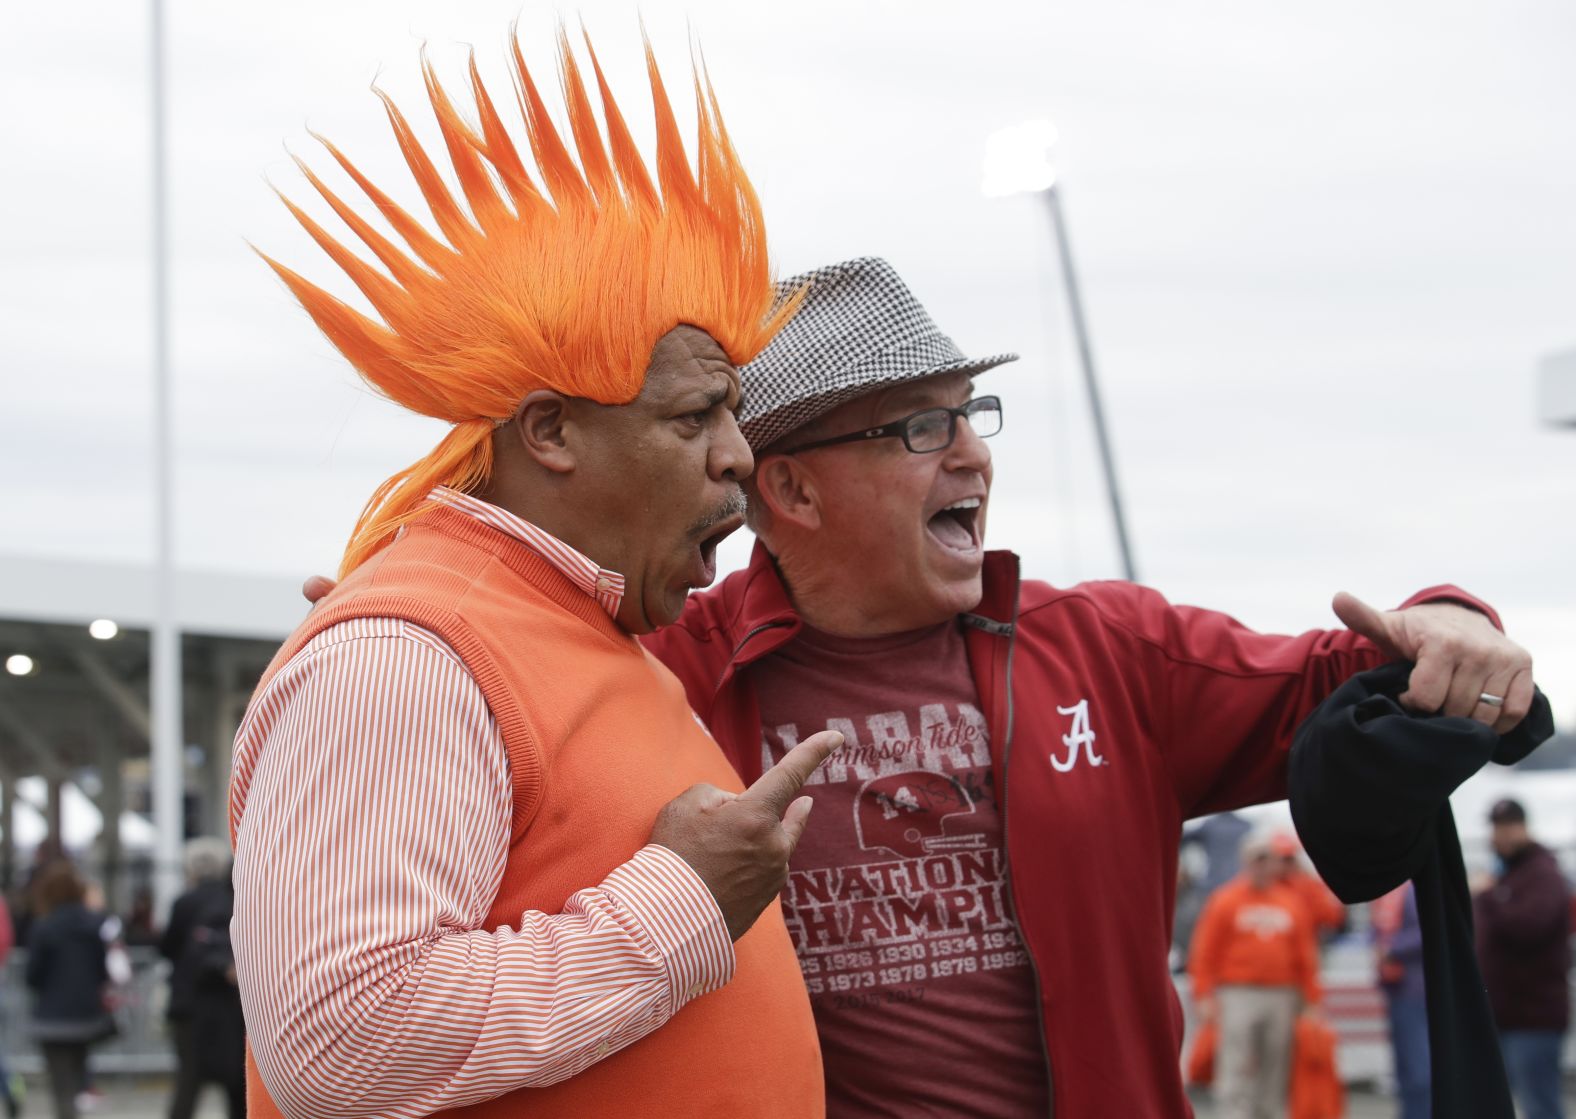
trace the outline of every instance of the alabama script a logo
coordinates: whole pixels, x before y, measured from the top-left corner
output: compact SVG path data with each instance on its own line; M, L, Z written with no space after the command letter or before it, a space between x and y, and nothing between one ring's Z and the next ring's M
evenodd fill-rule
M1085 697L1070 707L1057 706L1058 713L1072 718L1070 730L1061 737L1067 751L1064 757L1058 758L1053 750L1049 760L1056 772L1066 773L1074 768L1081 752L1085 755L1089 766L1098 767L1106 764L1104 756L1095 753L1094 744L1097 736L1090 726L1088 707L1090 702Z

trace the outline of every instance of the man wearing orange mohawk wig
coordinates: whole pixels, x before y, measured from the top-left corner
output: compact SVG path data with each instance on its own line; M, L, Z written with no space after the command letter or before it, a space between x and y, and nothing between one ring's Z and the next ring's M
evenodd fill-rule
M425 84L460 195L453 194L404 115L384 97L394 134L438 229L430 233L325 140L329 152L405 245L396 245L303 164L307 178L382 267L361 260L294 204L285 203L373 307L370 318L270 259L295 296L366 380L400 405L455 425L436 449L376 490L352 534L337 588L285 643L260 683L237 738L230 806L237 892L233 937L250 1042L249 1090L252 1115L416 1116L462 1108L467 1115L816 1116L823 1110L819 1057L810 1010L776 897L810 808L799 787L842 738L815 735L746 791L686 704L682 687L633 638L678 617L689 589L712 581L716 542L743 523L742 480L754 464L737 424L739 374L792 310L775 307L759 204L730 144L709 84L695 77L698 142L693 170L648 44L647 58L656 122L655 180L643 162L592 52L602 126L565 36L559 54L571 143L561 138L516 45L512 63L534 177L471 63L475 124L465 118L424 63Z

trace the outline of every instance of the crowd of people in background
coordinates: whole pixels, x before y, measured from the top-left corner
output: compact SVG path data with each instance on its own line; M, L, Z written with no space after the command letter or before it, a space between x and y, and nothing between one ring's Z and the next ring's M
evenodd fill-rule
M151 893L138 889L124 917L110 911L102 891L58 845L42 844L18 893L15 912L0 898L0 977L14 946L27 950L23 980L30 996L27 1015L12 1035L32 1041L43 1059L44 1093L57 1119L68 1119L97 1108L104 1095L95 1085L89 1062L94 1047L115 1037L120 1028L117 1014L134 977L129 949L156 949L170 963L167 1020L176 1069L169 1112L171 1119L190 1119L203 1085L213 1083L224 1093L232 1119L244 1116L244 1027L227 932L233 903L228 843L201 837L188 843L185 858L188 889L176 901L162 933L155 923ZM9 1119L21 1116L26 1087L0 1046L0 1103Z
M1189 831L1179 870L1174 970L1187 973L1196 1037L1206 1033L1209 1052L1189 1062L1195 1076L1210 1081L1221 1119L1264 1119L1298 1113L1288 1109L1297 1020L1321 1020L1320 958L1325 945L1352 928L1348 910L1307 865L1292 831L1256 830L1239 815L1220 814ZM1564 1119L1562 1056L1569 1024L1573 893L1555 855L1534 839L1523 804L1504 798L1488 813L1495 864L1470 880L1479 963L1501 1040L1501 1052L1517 1104L1524 1119ZM1398 1119L1428 1119L1432 1114L1429 1040L1422 939L1415 888L1409 883L1369 903L1363 936L1372 946L1374 983L1384 999Z
M204 1085L217 1085L233 1119L245 1115L244 1028L228 933L234 901L228 844L216 838L191 840L186 851L187 890L178 898L162 931L154 923L151 894L138 890L124 918L107 912L102 894L58 848L41 848L13 913L0 896L0 970L15 947L28 948L25 976L33 1001L22 1034L36 1043L44 1059L45 1093L58 1117L92 1109L98 1096L87 1064L92 1048L116 1034L116 991L129 980L126 948L156 948L169 965L168 1026L175 1064L170 1119L190 1119ZM1320 948L1349 928L1348 911L1307 865L1290 830L1262 831L1227 813L1193 830L1183 850L1177 909L1177 970L1188 972L1194 1016L1215 1030L1214 1095L1222 1119L1267 1119L1288 1114L1297 1020L1321 1020ZM1535 840L1523 804L1506 798L1489 811L1496 866L1471 879L1478 951L1514 1093L1526 1119L1563 1119L1561 1058L1568 1024L1573 892L1554 854ZM1416 894L1410 883L1369 904L1366 932L1373 945L1375 983L1384 998L1399 1119L1427 1119L1431 1114L1429 1044ZM22 1114L23 1082L0 1050L0 1105L9 1119Z

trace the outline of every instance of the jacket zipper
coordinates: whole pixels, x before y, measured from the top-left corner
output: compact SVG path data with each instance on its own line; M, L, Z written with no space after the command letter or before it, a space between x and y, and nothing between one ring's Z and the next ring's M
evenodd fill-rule
M1034 1002L1046 1075L1050 1119L1055 1117L1054 1077L1050 1059L1042 997L1043 988L1037 962L1017 915L1018 911L1011 873L1011 846L1007 831L1007 796L1014 714L1012 699L1012 663L1015 644L1018 604L1015 596L1012 622L1005 625L974 615L964 615L966 621L1007 641L1005 676L1006 708L1007 713L1002 752L1003 779L1002 786L1004 793L1000 808L1003 832L1003 865L1005 885L1020 940L1029 961L1034 985ZM751 639L765 630L787 626L791 622L773 621L753 627L737 644L730 659L730 667Z
M737 667L735 663L743 649L753 637L769 629L782 628L793 624L788 621L777 620L759 625L748 631L738 643L730 656L727 668Z
M1055 1117L1054 1073L1051 1065L1042 996L1043 988L1039 968L1028 938L1024 933L1017 904L1011 871L1011 844L1008 829L1008 801L1010 797L1010 771L1014 709L1012 698L1012 665L1015 646L1018 603L1015 598L1012 624L1004 635L1007 645L1005 672L1005 686L1007 715L1002 752L1002 780L1003 798L1000 806L1003 834L1003 864L1005 884L1020 939L1029 962L1034 983L1034 1002L1047 1080L1048 1116Z

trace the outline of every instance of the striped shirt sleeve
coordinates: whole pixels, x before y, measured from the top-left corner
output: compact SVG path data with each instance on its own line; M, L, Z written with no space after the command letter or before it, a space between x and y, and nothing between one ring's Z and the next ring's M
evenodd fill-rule
M249 1039L273 1101L289 1116L416 1116L484 1100L517 1088L561 1081L661 1026L688 1001L731 980L735 960L726 926L709 890L680 857L654 844L569 899L560 913L522 912L513 927L483 928L501 880L509 841L512 795L506 753L478 686L451 649L429 631L392 619L345 622L318 636L280 671L253 705L237 739L232 815L236 826L236 907L232 930Z

